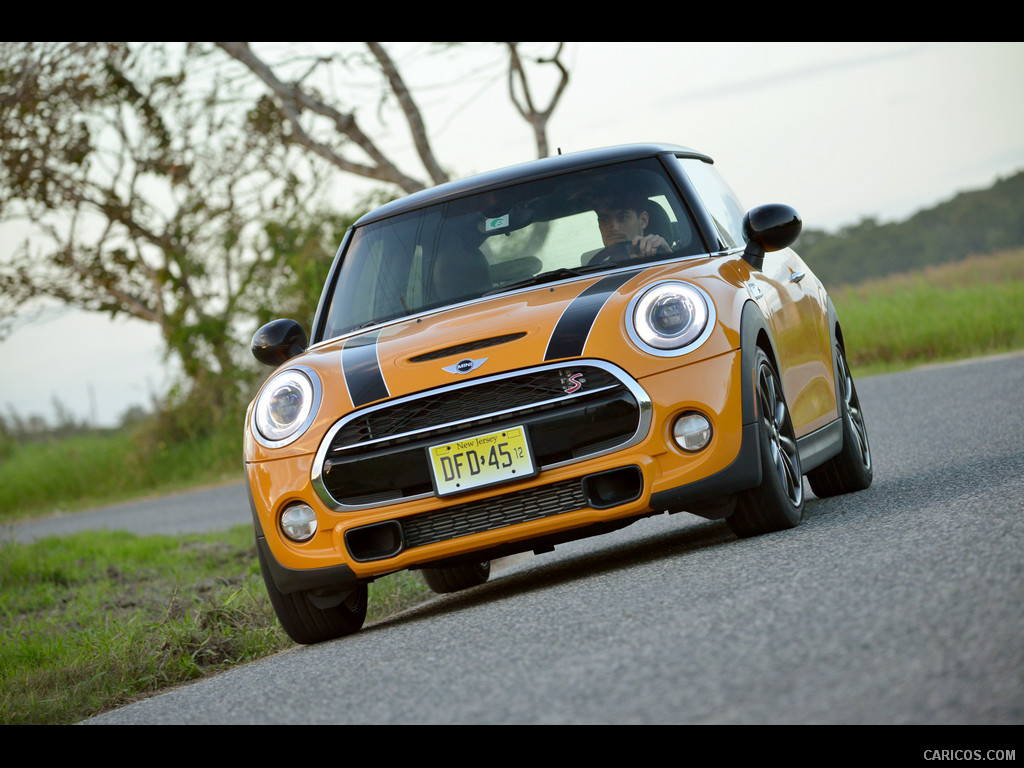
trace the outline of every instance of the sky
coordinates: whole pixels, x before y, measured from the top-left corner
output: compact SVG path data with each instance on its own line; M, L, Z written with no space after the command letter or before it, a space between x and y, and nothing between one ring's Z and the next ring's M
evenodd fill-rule
M548 127L550 146L563 152L649 140L683 145L709 154L746 207L774 201L790 204L800 212L805 227L833 231L867 217L894 222L968 190L983 188L1024 168L1024 43L891 42L879 43L570 43L565 58L572 80ZM131 405L147 406L171 384L157 330L139 321L115 320L79 312L62 312L21 325L0 344L0 413L39 414L53 421L55 399L79 417L99 426L113 426ZM454 57L423 57L423 43L392 50L420 105L441 161L457 177L534 159L532 134L508 103L506 82L484 58L473 72L453 69ZM409 140L396 121L377 128L387 148L418 175ZM345 211L369 186L349 178L339 181L339 202ZM367 87L365 116L373 115L374 94Z

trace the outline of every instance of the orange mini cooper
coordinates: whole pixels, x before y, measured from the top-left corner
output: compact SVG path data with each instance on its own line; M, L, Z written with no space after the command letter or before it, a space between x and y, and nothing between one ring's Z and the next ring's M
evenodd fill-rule
M802 224L794 209L771 203L745 213L706 155L672 145L635 145L563 155L463 179L400 199L363 216L346 234L332 266L309 337L293 320L276 320L257 331L251 348L258 360L276 367L250 406L245 429L245 462L262 573L277 616L295 642L312 643L354 632L364 623L369 582L400 569L419 569L433 590L448 593L487 581L491 560L610 531L665 511L726 520L736 535L746 536L798 526L804 507L803 475L818 497L868 488L873 472L864 419L844 355L842 326L823 286L790 248Z

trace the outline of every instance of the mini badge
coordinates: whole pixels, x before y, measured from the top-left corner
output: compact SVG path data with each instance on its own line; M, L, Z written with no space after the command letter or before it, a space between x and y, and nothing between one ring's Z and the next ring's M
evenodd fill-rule
M466 374L476 369L486 362L487 358L479 359L472 359L466 358L453 365L444 367L443 370L450 373L457 374Z

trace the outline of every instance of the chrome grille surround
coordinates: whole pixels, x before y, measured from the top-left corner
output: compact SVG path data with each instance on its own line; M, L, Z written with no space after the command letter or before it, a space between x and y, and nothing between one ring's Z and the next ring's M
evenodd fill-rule
M447 436L480 425L481 430L499 420L514 419L521 415L550 409L556 412L559 406L616 387L625 388L635 401L637 410L637 427L632 436L614 445L603 445L591 452L575 455L572 459L541 466L542 471L579 462L636 445L646 437L651 426L653 405L650 398L640 385L618 366L600 360L575 359L473 379L411 395L392 399L352 412L334 424L325 435L314 459L311 480L315 491L326 506L341 513L430 497L432 493L380 500L363 504L345 504L334 498L326 486L323 475L324 464L330 455L380 448L435 436L442 440ZM473 392L492 386L512 386L514 380L560 370L596 369L608 378L609 385L593 389L584 388L576 393L551 392L540 399L517 403L509 407L493 409L494 399L487 401L487 408L461 415L453 414L440 422L408 424L382 437L376 436L357 425L371 423L376 418L390 419L389 411L396 409L416 411L418 407L433 401L449 401L456 398L469 399ZM335 443L344 430L348 437L347 442L340 446Z

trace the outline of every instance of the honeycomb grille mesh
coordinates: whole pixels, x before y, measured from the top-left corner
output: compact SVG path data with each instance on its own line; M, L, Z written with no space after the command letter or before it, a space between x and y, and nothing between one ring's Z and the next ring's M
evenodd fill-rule
M573 479L558 483L528 489L488 499L458 505L401 519L408 548L418 547L530 521L541 519L588 507L580 480Z

